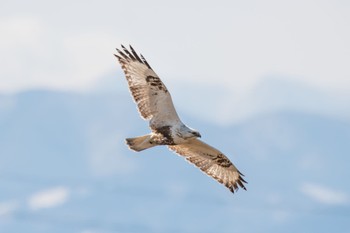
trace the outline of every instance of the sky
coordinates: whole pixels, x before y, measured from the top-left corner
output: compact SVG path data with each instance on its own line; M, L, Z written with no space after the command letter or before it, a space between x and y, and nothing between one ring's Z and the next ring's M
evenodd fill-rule
M289 80L293 80L320 90L335 93L347 93L350 89L350 71L349 67L350 55L350 3L344 0L330 1L273 1L158 1L54 1L2 1L0 12L0 93L12 93L30 89L46 88L58 90L89 91L102 82L104 77L121 75L120 67L112 55L120 44L132 44L137 51L143 54L164 82L169 85L183 83L213 85L229 88L234 93L247 93L269 76L276 76Z
M348 124L350 117L350 2L345 0L243 1L190 1L132 0L128 1L112 0L88 1L0 0L0 109L21 109L20 114L14 110L13 130L14 140L23 135L23 141L31 146L31 138L39 149L31 151L37 160L31 160L36 167L25 164L26 172L41 171L45 178L48 171L44 170L58 159L65 165L69 155L72 174L76 176L76 166L83 164L68 142L87 141L88 161L95 176L112 177L116 171L125 174L141 171L139 166L129 162L148 158L144 157L130 157L122 139L135 127L135 131L147 126L138 116L130 97L126 98L131 102L99 98L93 95L80 102L67 100L56 93L51 93L56 99L46 105L40 96L45 96L40 90L37 94L25 93L18 97L25 105L3 96L34 89L45 89L89 93L99 88L107 92L114 84L117 90L127 94L127 87L120 66L113 55L120 44L131 45L145 57L170 90L176 107L194 128L207 122L215 123L215 133L209 133L205 136L216 138L222 128L216 129L217 125L227 126L238 122L247 127L243 139L252 144L240 143L241 137L226 143L235 161L245 157L249 162L240 163L249 178L250 192L240 194L234 198L261 192L254 179L263 178L256 168L269 156L268 166L273 166L277 158L286 167L297 156L301 157L300 167L287 174L294 178L300 170L307 171L309 175L302 178L303 183L292 186L294 191L323 206L348 206L350 202L349 190L336 175L338 171L350 171L345 168L348 156L346 142L348 129L343 124L344 118ZM32 189L29 196L22 195L0 200L0 217L22 211L24 205L30 213L64 205L87 194L86 187L82 188L49 181L51 186ZM265 112L272 113L276 110L295 112L297 120L313 119L300 126L304 131L294 134L293 116L282 123L274 118L255 122L248 117ZM57 146L58 150L52 150L51 145L28 135L39 132L42 137L57 141L56 134L46 130L51 127L59 133L72 131L62 139L67 147L61 152L61 139ZM115 125L103 126L105 122L117 122L120 110L109 102L122 106L124 112L135 118L126 127L123 136ZM278 208L286 201L300 196L283 196L271 189L269 201ZM283 191L284 184L278 182L278 170L270 169L268 174L274 177L266 188L275 187ZM88 133L74 134L75 126L92 116L94 125L88 121L82 126L92 128ZM37 116L37 112L48 114L41 132L36 129L42 123ZM175 187L168 192L186 196L187 188ZM277 220L283 222L294 218L284 215L282 210L276 213ZM9 162L13 158L23 158L27 151L15 155L10 151ZM25 180L15 187L31 187ZM69 114L72 108L77 111L76 119ZM144 203L144 199L134 202L136 208ZM100 204L92 198L87 203ZM199 126L197 130L213 130ZM10 136L2 131L4 140ZM135 193L142 197L137 186ZM60 158L59 152L68 157ZM15 164L22 159L13 159ZM81 111L85 106L89 111ZM127 108L132 105L132 112ZM188 190L195 190L189 185ZM89 212L82 208L84 214Z

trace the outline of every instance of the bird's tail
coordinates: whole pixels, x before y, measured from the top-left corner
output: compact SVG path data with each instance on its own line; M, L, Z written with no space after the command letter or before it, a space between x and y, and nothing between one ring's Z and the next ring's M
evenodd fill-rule
M151 135L149 134L147 135L141 136L133 138L126 138L126 143L129 147L130 149L138 152L152 147L157 145L155 144L150 143L150 141Z

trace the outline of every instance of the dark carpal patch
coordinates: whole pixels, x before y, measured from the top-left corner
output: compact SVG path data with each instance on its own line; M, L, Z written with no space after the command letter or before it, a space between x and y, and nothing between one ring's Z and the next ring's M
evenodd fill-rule
M166 94L168 92L165 86L158 77L151 76L147 76L146 78L146 82L151 86L155 87L159 90L163 90Z
M230 167L232 164L228 159L223 156L223 154L219 154L214 158L213 159L214 161L218 163L218 165L222 166L223 167Z
M154 138L154 139L157 144L162 145L175 145L174 140L171 133L171 126L163 126L161 127L155 128L154 131L159 135Z
M169 138L173 137L171 135L171 126L161 126L163 127L159 127L156 129L158 133L161 133L164 137Z

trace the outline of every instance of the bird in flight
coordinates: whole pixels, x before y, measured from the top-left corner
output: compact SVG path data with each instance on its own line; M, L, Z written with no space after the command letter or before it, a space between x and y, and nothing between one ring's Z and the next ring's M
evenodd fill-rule
M121 50L117 49L118 54L114 54L117 58L124 72L132 96L143 119L148 120L151 133L146 135L133 138L127 138L126 143L130 149L138 152L159 145L166 145L169 149L182 156L191 163L195 165L205 173L224 185L233 193L240 187L246 190L244 183L248 183L242 177L243 175L223 153L211 146L198 139L201 136L199 132L185 125L180 119L174 107L170 93L166 87L142 55L139 56L131 46L128 49L121 44Z

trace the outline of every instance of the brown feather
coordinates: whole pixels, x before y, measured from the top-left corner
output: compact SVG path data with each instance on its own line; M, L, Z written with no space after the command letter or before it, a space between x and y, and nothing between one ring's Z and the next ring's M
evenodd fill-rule
M232 192L236 191L240 187L246 190L246 188L243 183L248 183L241 177L243 176L225 155L223 155L220 151L197 139L193 139L186 143L177 145L169 146L169 148L178 154L185 157L187 160L196 166L205 173L224 185Z

